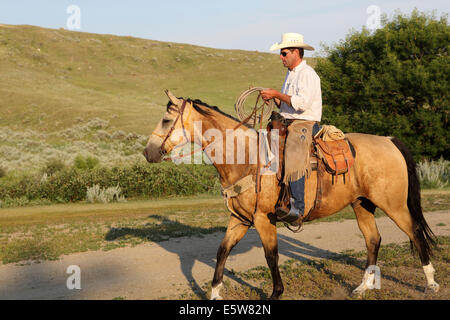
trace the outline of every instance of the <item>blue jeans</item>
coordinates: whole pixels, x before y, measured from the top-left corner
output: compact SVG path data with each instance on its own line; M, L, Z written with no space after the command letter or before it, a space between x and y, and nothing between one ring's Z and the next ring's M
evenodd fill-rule
M317 122L316 122L313 127L312 130L312 135L313 137L317 134L320 129L320 127Z
M304 176L298 180L289 183L290 188L292 197L294 199L294 203L295 207L299 210L301 215L303 215L304 211L305 204L304 201L304 192L305 180L305 176Z

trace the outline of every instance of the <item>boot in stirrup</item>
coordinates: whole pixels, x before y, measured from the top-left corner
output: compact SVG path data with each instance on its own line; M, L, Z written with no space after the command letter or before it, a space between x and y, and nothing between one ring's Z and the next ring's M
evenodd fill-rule
M293 226L298 226L302 223L298 221L300 216L302 216L302 214L298 208L296 208L294 202L296 201L292 198L290 198L290 209L281 207L277 208L275 212L277 216L281 221L286 222L292 225Z

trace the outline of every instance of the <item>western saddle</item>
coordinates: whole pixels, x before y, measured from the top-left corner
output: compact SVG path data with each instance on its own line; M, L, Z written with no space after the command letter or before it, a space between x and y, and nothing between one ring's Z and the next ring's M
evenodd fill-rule
M355 157L355 150L350 142L340 130L333 126L324 125L314 136L311 148L311 169L318 172L317 190L314 205L310 212L305 216L305 220L314 209L318 209L321 203L323 178L327 172L331 177L333 185L338 182L338 177L342 175L344 185L346 182L346 174L350 181L350 168L353 166ZM284 155L285 143L287 135L287 128L291 122L285 119L277 113L273 112L270 122L267 127L269 137L272 129L278 129L279 139L279 163L277 177L281 185L281 190L277 206L285 206L289 203L290 193L289 188L282 183L284 171Z

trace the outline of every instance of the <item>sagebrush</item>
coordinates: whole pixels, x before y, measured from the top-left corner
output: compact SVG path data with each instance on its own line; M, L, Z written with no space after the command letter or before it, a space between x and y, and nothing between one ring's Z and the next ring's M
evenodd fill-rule
M121 189L119 185L111 187L106 188L102 188L96 184L91 187L87 188L86 197L87 202L92 203L109 203L114 201L121 202L126 202L125 197L121 193Z
M450 161L441 158L437 161L433 161L425 160L419 162L417 166L417 171L419 179L421 183L422 188L444 188L449 186L450 182Z

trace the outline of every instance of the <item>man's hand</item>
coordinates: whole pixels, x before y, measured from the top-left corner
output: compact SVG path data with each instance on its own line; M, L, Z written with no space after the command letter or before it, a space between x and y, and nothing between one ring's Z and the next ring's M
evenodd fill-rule
M261 93L261 97L265 100L269 100L277 97L280 92L276 91L278 90L270 89L265 89L267 90L263 90L259 93Z
M261 97L265 100L266 104L268 104L268 101L272 99L273 99L275 103L278 108L280 107L280 99L277 98L278 95L281 94L281 93L273 89L266 89L268 90L263 90L259 93L261 93Z
M286 103L286 104L291 105L291 97L276 90L272 89L261 90L260 93L262 98L267 101L273 98L275 102L278 107L280 107L281 100L282 101Z

